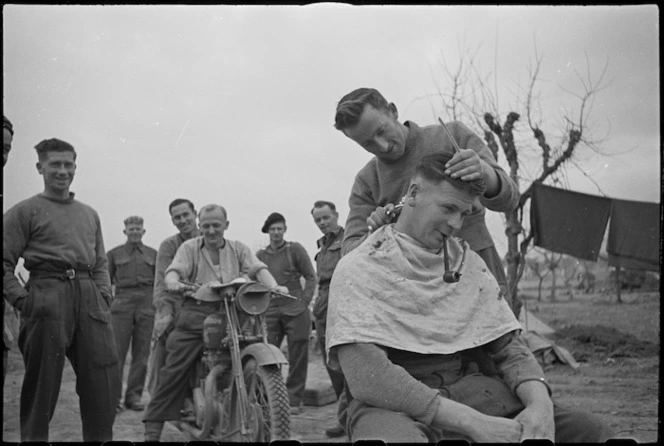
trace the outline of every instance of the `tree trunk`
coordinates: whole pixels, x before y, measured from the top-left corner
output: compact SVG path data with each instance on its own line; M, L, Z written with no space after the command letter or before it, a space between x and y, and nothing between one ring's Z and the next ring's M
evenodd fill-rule
M542 291L543 277L540 277L538 288L538 302L541 302L542 298Z
M519 253L518 236L521 226L518 219L517 210L505 214L506 216L506 231L508 247L507 258L507 271L508 293L507 299L513 312L518 319L522 303L520 302L517 291L517 287L519 280L518 275L519 265L520 261L523 262Z
M556 277L555 270L552 270L552 276L551 293L550 298L551 302L554 302L555 300L555 295L556 281Z
M615 272L616 282L616 292L617 300L618 304L622 304L621 295L621 280L620 276L621 274L621 270L620 266L616 266Z

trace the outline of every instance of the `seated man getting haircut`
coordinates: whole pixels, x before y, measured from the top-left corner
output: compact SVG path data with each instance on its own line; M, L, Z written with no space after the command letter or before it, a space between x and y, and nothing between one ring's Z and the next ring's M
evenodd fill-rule
M340 367L346 379L349 404L341 422L351 440L378 439L388 442L436 442L444 438L460 438L476 442L517 442L527 439L546 439L557 442L603 442L611 436L608 426L594 415L560 408L553 403L542 369L519 336L521 327L502 295L498 284L484 262L465 242L451 237L460 227L485 187L483 181L464 182L445 175L445 165L451 157L447 153L424 156L415 168L398 222L378 228L360 245L340 260L331 282L327 324L327 347L330 367ZM493 357L499 376L484 376L470 359L477 348Z

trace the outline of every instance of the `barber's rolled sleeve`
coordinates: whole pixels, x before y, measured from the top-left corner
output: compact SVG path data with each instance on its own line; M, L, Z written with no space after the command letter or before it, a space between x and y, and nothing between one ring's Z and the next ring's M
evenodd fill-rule
M514 393L517 387L521 384L528 381L538 381L543 383L547 388L549 395L553 394L551 389L545 378L544 373L536 358L523 341L519 335L515 334L508 343L495 353L488 353L494 360L496 366L504 381Z
M493 166L489 164L497 174L500 185L498 194L496 196L489 198L484 196L480 197L480 202L488 209L498 212L510 212L516 208L520 199L520 192L512 180L503 169L498 166Z

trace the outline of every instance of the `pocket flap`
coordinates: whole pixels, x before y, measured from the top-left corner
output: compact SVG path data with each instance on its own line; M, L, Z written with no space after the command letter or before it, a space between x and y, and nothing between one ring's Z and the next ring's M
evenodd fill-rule
M95 320L109 324L111 323L111 316L110 312L101 310L99 309L92 309L94 310L90 310L90 317Z

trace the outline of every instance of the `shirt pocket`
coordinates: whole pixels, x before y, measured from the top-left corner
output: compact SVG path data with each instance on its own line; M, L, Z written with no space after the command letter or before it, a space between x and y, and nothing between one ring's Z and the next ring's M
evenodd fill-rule
M140 262L137 266L137 275L143 279L147 281L154 281L155 271L156 259L147 254L143 254L140 258Z
M131 257L122 255L117 257L114 261L115 267L115 278L110 279L116 279L119 285L124 280L132 278L134 274L134 269L131 264Z

